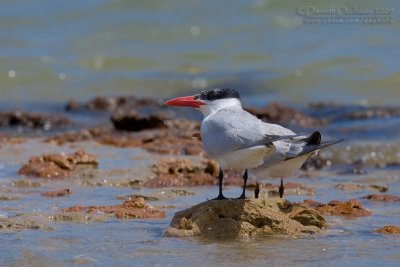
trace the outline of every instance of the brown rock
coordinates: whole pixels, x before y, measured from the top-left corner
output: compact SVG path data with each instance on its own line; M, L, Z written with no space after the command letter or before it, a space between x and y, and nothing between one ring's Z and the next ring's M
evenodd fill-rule
M383 234L400 234L400 226L397 226L391 225L389 226L385 226L376 230L374 230L375 232Z
M307 115L303 113L278 103L272 103L262 108L253 108L247 107L246 110L264 121L271 123L275 123L287 125L290 124L297 124L301 126L309 127L313 127L320 126L327 122Z
M5 127L17 126L21 126L34 129L38 129L49 130L53 128L57 128L70 126L72 124L70 120L64 116L56 114L49 115L45 114L38 113L26 112L19 110L14 110L12 111L0 111L0 126Z
M201 141L191 135L192 131L198 131L200 127L198 122L186 120L168 120L163 122L166 128L147 129L137 132L114 132L108 129L98 128L84 130L77 132L61 134L45 139L45 142L53 142L61 145L68 142L72 142L94 140L102 144L120 147L140 147L149 151L164 154L197 155L203 155L203 153Z
M297 203L295 204L301 205L307 207L316 208L316 207L324 205L324 204L321 203L313 200L311 199L307 199L303 200L303 202Z
M133 111L131 110L126 112L122 110L117 110L119 111L112 113L111 120L115 128L115 129L125 131L140 131L145 129L164 128L167 126L164 123L165 117L158 115L153 114L146 116L139 115L137 111Z
M77 165L88 165L97 166L98 163L95 156L88 154L83 151L77 151L73 154L68 155L60 154L46 154L42 156L32 157L27 164L26 164L19 169L18 174L23 175L41 178L63 178L68 176L70 172L74 170Z
M183 211L177 212L173 218L169 228L165 234L169 236L185 237L190 236L203 236L209 238L245 238L252 236L279 234L290 235L296 235L306 233L318 233L322 227L327 225L325 219L314 210L302 207L291 203L285 200L277 198L269 199L224 200L217 201L213 200L201 203Z
M335 185L335 187L336 189L353 191L364 190L370 190L375 191L384 192L388 191L388 187L383 185L368 184L364 184L346 183L342 183L344 184L339 184Z
M12 186L26 188L36 188L42 186L42 182L38 181L34 181L30 179L18 179L20 180L16 180L11 183Z
M203 155L202 143L198 139L193 137L192 133L197 131L200 129L200 125L197 121L181 120L168 120L164 123L169 128L165 129L161 129L150 131L145 132L141 132L140 138L141 138L143 144L142 147L149 151L154 152L165 154L197 155Z
M128 200L119 205L107 206L74 206L60 210L63 212L87 212L85 213L102 212L107 214L111 214L118 218L138 218L136 219L149 218L160 219L165 217L165 212L157 210L145 204L144 199L139 197Z
M20 199L18 198L20 197L8 195L0 195L0 201L12 201Z
M360 216L368 216L372 215L372 213L364 208L357 200L353 199L343 202L334 200L330 202L327 204L322 204L316 207L315 210L322 214L329 215L342 215L359 217Z
M389 202L400 201L400 196L388 195L384 195L373 194L365 196L362 198L365 199L377 201Z
M62 190L52 191L46 191L41 193L42 196L47 197L60 197L72 194L72 191L69 189L60 189Z
M27 140L24 138L20 137L4 136L0 136L0 144L10 144L12 145L24 143Z
M215 163L208 160L198 164L186 159L179 160L175 159L169 159L165 160L161 160L151 168L157 176L149 180L144 183L145 187L155 188L159 187L182 186L187 186L210 185L214 184L216 180L215 176L218 175L214 172L217 170L213 165Z
M64 170L57 165L53 162L39 162L35 160L26 164L19 169L18 174L20 175L24 175L33 177L44 178L64 178L68 176L69 172L66 170Z

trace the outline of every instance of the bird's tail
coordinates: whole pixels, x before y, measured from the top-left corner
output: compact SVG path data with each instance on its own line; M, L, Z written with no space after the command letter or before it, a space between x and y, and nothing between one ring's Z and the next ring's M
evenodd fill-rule
M306 142L306 143L303 147L302 151L294 157L289 157L285 159L287 160L307 154L308 154L317 150L337 144L343 141L344 141L344 139L336 140L332 140L321 142L321 133L318 131L316 131L309 136L303 139L302 141Z

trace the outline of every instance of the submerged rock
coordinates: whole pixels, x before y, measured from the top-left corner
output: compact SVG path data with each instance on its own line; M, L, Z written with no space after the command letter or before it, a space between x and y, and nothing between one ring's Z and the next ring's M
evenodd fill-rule
M15 187L30 188L36 188L42 186L42 182L38 181L34 181L30 179L18 179L20 180L16 180L12 182L11 181L11 185Z
M160 219L165 217L165 212L157 210L150 206L145 203L144 199L140 197L137 197L132 199L124 201L121 205L103 206L74 206L60 210L64 213L75 212L93 213L96 212L102 212L106 214L111 214L120 219L125 218L129 218L142 219L147 218L156 219Z
M384 185L366 184L345 183L335 185L335 186L336 189L353 191L364 190L369 190L381 192L386 192L388 191L388 187Z
M16 216L10 217L4 217L0 216L0 231L17 231L29 229L31 229L53 230L53 229L48 223L48 219L40 215L32 214L21 214Z
M95 213L87 214L89 213L75 212L62 212L64 213L60 213L47 216L50 220L56 223L60 223L64 222L71 223L79 223L86 224L94 222L104 222L107 218L108 220L108 216L104 214Z
M379 233L384 234L400 234L400 226L388 225L390 226L385 226L376 230L373 231Z
M400 196L388 195L371 194L371 195L364 196L363 199L373 200L374 201L391 202L400 201Z
M19 169L18 174L23 175L41 178L64 178L68 176L70 172L74 170L77 165L86 165L97 166L98 164L96 157L81 150L69 155L63 154L45 154L41 156L36 156L31 158L28 163L24 165Z
M20 137L4 136L0 135L0 144L9 144L13 145L20 144L24 143L26 140L25 138Z
M362 216L369 216L373 214L363 207L361 203L355 199L353 199L346 201L341 201L333 200L326 204L324 204L311 200L307 199L298 204L313 208L320 213L326 215L339 215L359 217Z
M12 201L20 199L18 196L6 195L0 195L0 201Z
M271 198L269 199L223 200L212 200L204 202L182 211L176 213L172 220L170 227L165 234L168 236L184 237L189 236L202 236L210 238L245 238L252 236L280 234L289 235L295 235L307 233L318 233L326 224L325 219L315 210L291 203L286 200L277 198Z
M60 197L72 194L72 191L69 189L60 189L62 190L52 191L46 191L41 193L41 196L46 197Z
M54 114L50 115L38 113L26 112L19 110L14 110L12 111L0 111L0 126L5 127L20 126L35 129L52 130L50 129L70 126L72 123L68 118L62 115Z
M187 159L175 159L164 159L160 161L156 164L151 167L156 175L155 177L145 182L144 185L145 187L156 188L160 187L181 186L187 186L210 185L216 183L216 177L218 168L216 167L215 162L209 160L197 164Z

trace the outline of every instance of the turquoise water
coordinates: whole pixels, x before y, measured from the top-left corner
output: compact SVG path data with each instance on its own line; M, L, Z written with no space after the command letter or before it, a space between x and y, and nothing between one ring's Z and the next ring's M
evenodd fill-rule
M149 2L127 1L43 1L11 1L3 3L0 12L0 62L1 102L25 102L49 100L64 101L69 98L88 98L98 94L133 94L141 96L164 97L198 90L204 88L221 86L238 88L252 102L276 99L294 103L305 103L318 100L346 102L361 102L385 104L399 102L400 69L399 34L399 15L400 5L398 1L298 1L279 1L267 0L219 2L205 1L193 3L185 1L153 1ZM378 8L390 9L391 22L382 24L348 23L309 23L298 13L301 8L325 9L330 7L336 10L341 8L374 10Z

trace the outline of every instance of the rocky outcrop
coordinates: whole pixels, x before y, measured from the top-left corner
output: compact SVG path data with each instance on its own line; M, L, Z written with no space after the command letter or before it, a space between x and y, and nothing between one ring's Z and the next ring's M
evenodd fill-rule
M150 219L161 219L165 217L165 212L157 210L150 206L145 203L144 199L140 197L137 197L132 199L124 201L123 203L118 205L104 206L74 206L60 210L64 213L86 213L91 214L97 212L108 214L117 218L122 219L126 218L141 219L147 218Z
M320 213L324 215L337 215L353 217L369 216L373 214L370 211L364 208L362 204L356 199L351 199L347 201L343 201L333 200L326 204L321 203L308 199L298 204L305 206L313 208Z
M98 164L96 157L81 150L69 155L63 154L45 154L41 156L36 156L31 158L28 163L24 165L19 169L18 174L23 175L34 177L43 178L64 178L68 176L70 172L74 170L77 165L86 165L97 166Z
M44 114L38 113L26 112L19 110L14 110L10 111L0 111L0 127L9 127L18 126L35 129L50 130L54 128L57 128L71 126L72 122L66 117L62 115L58 114Z
M140 131L146 129L162 128L166 128L164 121L166 118L158 114L152 114L145 116L146 115L141 115L136 111L128 110L130 111L118 110L112 114L111 118L111 122L112 122L116 130L127 131Z
M286 200L278 198L272 198L268 199L224 200L212 200L204 202L182 211L176 213L171 222L170 227L165 233L168 236L184 237L191 236L203 236L209 238L244 238L265 235L283 234L284 235L297 235L307 233L318 233L326 224L325 219L316 211L312 209L293 204Z
M29 229L54 230L53 229L49 224L49 222L47 218L41 215L37 214L18 214L18 215L10 217L6 217L0 216L0 231L19 231Z
M385 226L374 231L375 232L383 234L400 234L400 226L388 225L390 226Z

